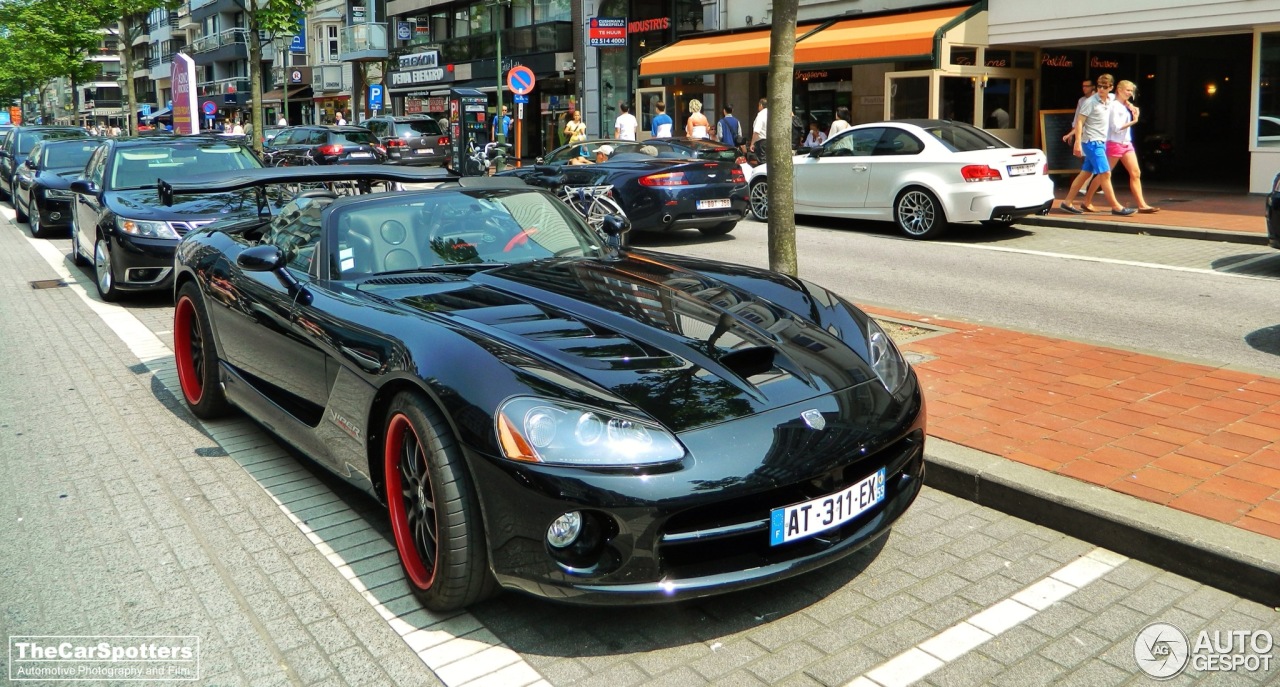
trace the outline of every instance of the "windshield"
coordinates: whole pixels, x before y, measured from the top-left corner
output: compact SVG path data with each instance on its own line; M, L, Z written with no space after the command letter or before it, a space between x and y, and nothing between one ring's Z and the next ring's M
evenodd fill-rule
M81 143L66 143L54 145L46 145L44 156L44 166L48 168L84 168L92 154L99 144L98 140L87 140Z
M38 131L24 131L19 134L17 142L17 153L21 155L27 155L38 141L68 138L83 138L87 135L84 131L76 129L66 130Z
M363 131L338 131L332 132L331 142L337 144L367 145L376 143L376 140L370 131L365 130Z
M411 132L418 135L433 136L437 136L441 135L441 131L437 122L429 119L413 120L396 123L396 131L398 135L404 135Z
M937 139L952 152L966 152L998 148L1009 148L1007 144L985 131L969 126L957 124L946 124L942 125L924 127L925 131Z
M199 145L186 145L152 146L118 149L113 160L110 187L116 189L143 188L155 187L159 178L177 179L190 174L260 168L261 164L246 147L230 142L212 142Z
M538 190L485 190L478 189L420 194L396 194L374 201L357 202L335 209L329 221L336 232L336 258L334 262L343 280L382 274L426 270L454 265L518 263L553 257L595 256L600 251L601 241L565 204Z

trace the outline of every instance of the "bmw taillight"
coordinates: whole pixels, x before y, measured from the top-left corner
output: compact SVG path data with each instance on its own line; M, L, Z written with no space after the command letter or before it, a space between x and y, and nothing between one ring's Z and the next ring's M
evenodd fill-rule
M664 187L689 185L683 172L668 172L648 175L640 178L639 181L640 185L648 187Z
M327 156L336 156L341 154L343 150L343 146L339 144L326 144L318 147L317 151L321 154Z
M745 175L740 167L734 167L731 171L731 182L735 184L745 184L746 180Z
M968 182L1000 181L1003 178L998 170L987 165L967 165L961 168L962 177Z

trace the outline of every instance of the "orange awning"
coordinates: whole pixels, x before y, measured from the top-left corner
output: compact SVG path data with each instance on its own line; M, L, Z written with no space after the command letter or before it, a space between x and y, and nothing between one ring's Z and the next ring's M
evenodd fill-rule
M969 8L963 6L886 16L847 19L833 24L798 43L795 52L796 67L822 64L931 58L935 48L935 37L944 26L955 20Z
M795 59L795 68L842 63L930 58L934 55L935 39L944 27L957 20L972 8L961 6L933 10L872 16L835 21L825 25L814 23L798 26ZM640 77L656 77L768 69L771 30L767 27L753 31L683 39L640 58Z
M710 74L768 68L771 28L766 27L758 30L730 34L683 39L640 58L640 77L671 76L681 74ZM816 28L819 24L808 24L796 27L796 36L800 37Z

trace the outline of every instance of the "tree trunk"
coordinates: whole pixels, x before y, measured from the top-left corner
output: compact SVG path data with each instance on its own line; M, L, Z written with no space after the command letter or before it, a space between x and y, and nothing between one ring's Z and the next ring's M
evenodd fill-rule
M255 3L248 3L249 7L246 12L248 35L246 39L248 47L249 59L248 71L250 76L251 86L250 90L252 111L250 121L252 129L251 144L256 152L262 154L262 139L264 128L262 101L262 42L260 38L258 18L253 10ZM289 87L286 80L285 88Z
M132 15L124 14L119 23L119 29L122 57L122 75L125 80L122 93L124 97L123 108L125 124L124 134L129 136L136 135L136 130L133 120L133 114L136 110L136 96L133 78L132 42L135 37L135 29Z
M794 195L794 174L792 156L792 120L794 52L798 0L774 0L771 33L768 87L767 153L769 218L768 227L769 265L771 269L794 276L799 274L795 238Z

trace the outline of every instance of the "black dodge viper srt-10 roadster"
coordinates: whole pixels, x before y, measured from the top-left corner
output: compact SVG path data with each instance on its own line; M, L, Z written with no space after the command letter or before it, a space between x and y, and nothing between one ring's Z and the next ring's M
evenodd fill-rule
M432 610L461 608L504 588L568 602L598 604L667 602L746 588L790 577L837 561L884 535L918 495L923 479L925 403L914 372L878 324L842 297L811 283L772 271L618 247L623 222L609 219L599 235L554 196L510 178L449 181L434 189L338 196L320 190L302 193L272 216L215 223L189 232L175 257L175 354L183 395L197 417L214 418L236 406L311 458L386 503L403 569L420 599ZM342 179L358 183L428 181L431 171L372 167L246 170L161 184L161 196Z

